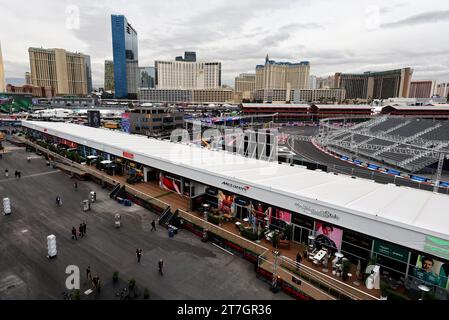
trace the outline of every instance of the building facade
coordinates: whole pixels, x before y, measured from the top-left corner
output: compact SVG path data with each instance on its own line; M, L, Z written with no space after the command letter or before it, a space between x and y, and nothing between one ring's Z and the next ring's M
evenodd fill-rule
M147 135L148 136L160 136L166 134L170 134L172 130L183 127L184 113L173 108L157 107L140 107L126 112L129 116L130 130L131 133Z
M327 77L317 77L316 82L316 88L319 89L329 89L338 87L335 84L335 77L333 76L329 76Z
M346 94L344 89L337 89L310 89L292 90L274 89L256 90L254 94L254 100L259 103L288 103L292 102L296 103L303 102L330 102L334 103L337 102L341 102L346 99Z
M178 89L183 90L206 89L215 89L221 86L221 62L201 62L185 60L165 61L155 61L156 75L156 87L159 89ZM193 60L193 56L188 59Z
M88 94L90 94L93 92L92 75L91 61L90 56L86 55L84 55L84 59L85 65L87 86Z
M234 91L230 89L201 89L191 90L169 89L162 89L139 88L138 100L144 102L167 103L201 103L205 104L224 103L234 103Z
M182 56L177 56L175 59L175 61L195 62L196 62L196 52L187 51L184 53L184 57Z
M138 44L137 33L133 27L128 22L126 18L122 15L111 15L112 35L114 69L114 83L115 97L120 99L125 98L134 98L137 94L137 85L139 81L138 60Z
M306 89L317 89L317 77L314 75L310 75L308 81L308 88Z
M63 49L55 49L29 48L30 65L31 75L31 81L32 85L42 87L54 87L57 95L88 95L88 78L92 76L87 74L86 61L86 55L79 53L69 52Z
M430 98L434 95L435 95L437 87L436 86L436 81L434 80L414 80L416 81L411 81L410 87L409 98Z
M38 86L30 85L16 86L9 84L8 83L6 90L7 93L27 94L31 94L33 97L46 98L51 98L55 96L55 88L50 86Z
M244 100L252 100L255 88L256 78L256 74L244 73L239 75L239 76L235 78L235 92L241 94L241 99Z
M4 68L3 59L2 55L1 44L0 45L0 92L5 92L5 83Z
M30 72L26 72L25 75L25 84L27 85L31 85L31 74Z
M206 104L225 103L234 103L234 91L231 89L206 89L204 90L193 90L192 103L202 103Z
M438 96L447 98L448 100L449 98L449 83L441 83L437 85L437 88L436 92Z
M412 68L403 68L400 69L376 72L367 72L359 74L352 74L336 73L335 78L336 86L346 90L346 99L384 99L398 97L403 97L405 98L409 96L411 79L413 72Z
M308 88L308 84L310 69L310 63L306 61L298 63L282 62L277 62L269 59L267 55L264 65L256 65L256 90L263 89L299 90Z
M114 91L114 62L110 60L105 60L104 73L104 90L107 91Z
M140 79L139 84L139 88L155 88L155 77L156 73L155 71L155 67L139 67Z

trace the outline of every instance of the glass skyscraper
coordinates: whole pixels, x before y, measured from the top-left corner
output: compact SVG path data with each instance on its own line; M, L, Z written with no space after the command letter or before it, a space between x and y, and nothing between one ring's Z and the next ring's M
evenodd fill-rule
M124 15L111 15L112 36L113 50L114 76L115 98L132 98L137 97L137 88L140 77L138 67L138 48L137 33L128 22Z
M139 88L155 88L155 67L140 67L139 69L140 73L140 77Z

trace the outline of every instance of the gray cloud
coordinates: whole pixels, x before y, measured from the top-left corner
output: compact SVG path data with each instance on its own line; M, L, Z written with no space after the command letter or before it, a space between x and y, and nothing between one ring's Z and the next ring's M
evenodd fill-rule
M286 0L277 1L271 0L189 0L140 1L114 0L105 1L93 0L45 0L45 6L34 1L16 0L12 2L3 1L0 29L9 31L2 33L1 39L7 77L22 77L29 68L27 48L31 46L58 47L73 51L80 51L91 56L94 85L103 85L104 59L112 59L112 48L110 18L111 13L124 14L139 34L139 62L141 66L152 65L155 60L171 59L187 50L195 50L200 60L222 61L223 83L232 84L239 73L255 71L255 65L263 63L267 53L271 59L296 62L307 60L311 62L311 73L319 76L340 72L358 72L386 68L411 67L415 69L414 77L436 78L448 82L449 44L445 41L444 32L431 31L430 24L414 30L413 34L396 27L448 20L449 2L440 0L427 0L425 5L408 1L375 0L383 23L382 28L366 29L364 11L369 1L347 0L344 5L334 1ZM70 30L65 27L65 8L73 3L80 8L80 30ZM437 8L441 11L425 12L425 8Z
M439 11L431 11L419 14L400 20L393 22L381 24L381 27L386 28L392 28L406 26L412 26L427 23L433 23L441 21L449 21L449 10L443 10Z

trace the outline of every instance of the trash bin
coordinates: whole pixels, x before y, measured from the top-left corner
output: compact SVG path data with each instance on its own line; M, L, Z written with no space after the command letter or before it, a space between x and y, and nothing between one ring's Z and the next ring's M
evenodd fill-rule
M85 211L85 212L89 210L90 210L90 204L89 200L83 200L83 211Z
M169 225L168 228L170 230L172 230L175 235L178 233L178 229L174 226L173 225Z
M174 233L172 229L169 229L168 231L168 235L171 239L172 238L174 237Z

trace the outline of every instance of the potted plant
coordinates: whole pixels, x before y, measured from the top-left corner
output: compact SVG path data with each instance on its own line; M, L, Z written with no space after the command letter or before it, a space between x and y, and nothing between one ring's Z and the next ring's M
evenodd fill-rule
M348 278L348 274L350 270L351 264L349 260L344 260L342 263L342 277L343 281L346 281Z
M143 297L145 300L149 299L149 290L150 289L146 288L144 289L144 293Z
M119 273L118 271L114 271L112 277L114 283L116 283L118 281L118 277Z
M381 299L382 300L386 300L388 296L389 291L389 287L388 284L383 281L380 282Z
M136 280L134 278L130 278L132 279L129 279L128 284L129 284L129 288L130 292L132 290L134 290L136 284Z
M75 290L73 293L73 300L80 300L81 298L80 290Z

